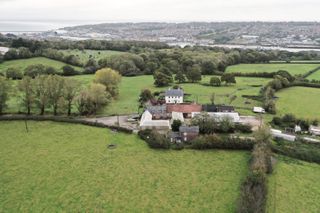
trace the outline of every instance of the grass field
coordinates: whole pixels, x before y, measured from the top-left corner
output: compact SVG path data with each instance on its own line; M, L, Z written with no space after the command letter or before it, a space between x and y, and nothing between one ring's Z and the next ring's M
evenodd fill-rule
M275 95L279 98L276 103L277 110L279 115L283 115L287 113L291 113L295 115L299 118L316 119L320 119L320 89L314 88L296 87L292 87L280 91Z
M118 55L126 53L124 52L108 50L70 50L61 50L59 51L63 53L66 55L75 55L79 57L82 63L86 63L90 58L90 56L97 61L103 58L108 57L114 55Z
M237 199L239 195L240 185L246 175L249 156L248 152L215 150L209 151L184 150L180 151L159 151L150 149L135 135L127 135L120 133L114 133L106 129L90 127L80 125L62 124L47 122L28 122L29 134L25 130L25 124L21 122L0 122L0 212L213 212L234 212ZM118 146L114 149L107 149L107 145L112 143Z
M229 66L226 71L230 73L235 72L247 73L260 72L276 72L280 70L285 70L294 75L304 74L311 70L316 69L314 68L319 67L319 64L241 64L239 65Z
M0 63L0 73L4 73L8 68L12 67L20 69L23 72L25 68L31 65L38 64L42 64L46 66L50 66L56 69L61 72L62 70L61 68L66 65L65 63L58 61L42 57L33 57L35 58L26 59L22 59L6 61L7 62ZM80 70L81 68L73 66L75 69Z
M306 78L309 80L320 80L320 70L317 71Z
M314 213L318 213L320 209L320 184L319 180L320 174L320 165L300 161L285 157L278 157L280 158L272 175L270 176L268 184L268 197L267 212L273 213L302 212Z
M255 101L243 98L242 95L258 95L261 87L257 87L254 85L264 85L270 80L263 78L247 78L239 77L236 78L237 84L235 85L216 87L204 86L200 84L191 84L187 83L181 85L185 92L192 95L188 97L188 100L198 101L200 103L210 103L210 95L215 92L216 98L216 104L230 104L230 96L236 95L238 97L232 103L232 105L251 108L256 105L261 105ZM111 103L101 114L107 115L114 114L121 114L136 113L138 109L138 97L142 89L147 88L153 91L163 91L167 88L156 88L153 84L154 81L152 76L140 76L136 77L123 77L120 87L120 94L119 98ZM86 76L77 76L74 77L85 84L89 84L93 78L91 74ZM208 83L211 76L203 77L202 83ZM243 113L250 113L251 110L244 110ZM245 104L245 100L251 102L250 104Z

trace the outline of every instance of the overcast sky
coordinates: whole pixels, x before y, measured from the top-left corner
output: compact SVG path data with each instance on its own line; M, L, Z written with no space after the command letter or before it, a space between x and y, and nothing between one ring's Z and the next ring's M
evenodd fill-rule
M162 21L173 22L196 21L320 21L320 0L71 0L0 0L0 21L15 20L79 20L115 22L130 21L136 22L141 21Z

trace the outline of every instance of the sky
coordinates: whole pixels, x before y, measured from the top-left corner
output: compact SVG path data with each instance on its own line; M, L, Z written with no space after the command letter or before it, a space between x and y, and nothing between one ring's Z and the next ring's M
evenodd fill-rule
M71 20L77 21L82 20L96 22L130 22L153 21L176 22L201 21L320 21L320 0L0 0L0 21L24 20L31 21L58 20L56 21Z

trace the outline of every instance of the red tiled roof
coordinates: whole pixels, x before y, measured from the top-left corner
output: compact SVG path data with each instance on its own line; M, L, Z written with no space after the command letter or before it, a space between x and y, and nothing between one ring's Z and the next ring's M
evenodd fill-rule
M202 105L194 104L168 104L167 107L167 111L168 113L175 112L188 113L197 112L201 112L202 108Z

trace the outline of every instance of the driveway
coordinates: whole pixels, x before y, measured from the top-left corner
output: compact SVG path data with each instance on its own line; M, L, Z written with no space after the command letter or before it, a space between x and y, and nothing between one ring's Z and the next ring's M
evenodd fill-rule
M137 130L138 128L138 122L129 122L127 121L130 116L125 115L127 116L112 116L108 117L90 118L85 118L84 120L88 121L101 123L107 125L117 126L119 120L119 126L122 127L133 130Z

